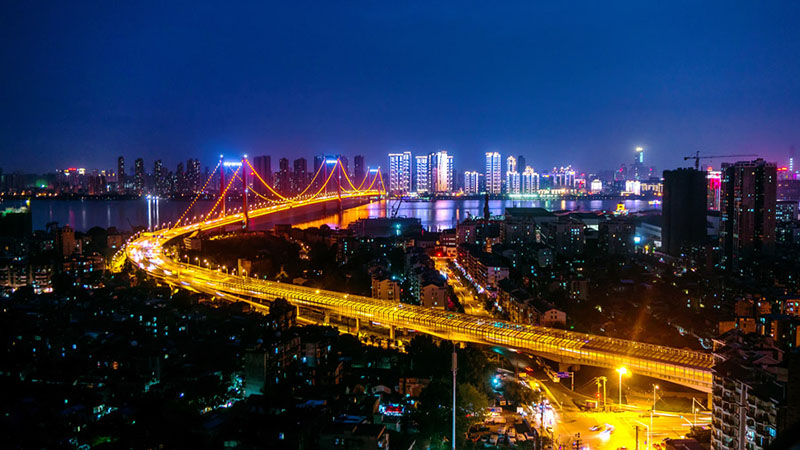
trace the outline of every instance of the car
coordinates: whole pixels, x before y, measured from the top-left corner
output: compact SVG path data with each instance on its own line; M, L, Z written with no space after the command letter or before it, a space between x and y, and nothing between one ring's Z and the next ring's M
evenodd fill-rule
M590 426L590 431L599 431L603 428L599 425L595 425L591 427Z
M509 437L515 437L516 435L516 429L512 426L511 428L510 426L507 433Z

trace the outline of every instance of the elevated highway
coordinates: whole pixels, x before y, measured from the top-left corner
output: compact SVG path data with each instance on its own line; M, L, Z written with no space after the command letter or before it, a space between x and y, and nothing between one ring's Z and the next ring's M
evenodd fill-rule
M713 360L710 354L625 340L472 316L388 301L228 274L176 261L165 254L164 247L173 241L194 232L228 226L245 221L245 215L241 212L165 230L143 233L131 240L113 264L120 269L126 260L147 272L150 276L170 284L223 298L242 298L259 303L266 303L281 297L298 306L355 319L360 323L390 327L392 331L411 330L451 340L501 346L538 355L558 362L610 368L626 367L631 372L680 384L705 392L710 392ZM376 190L318 196L304 204L324 203L349 198L376 196L383 194ZM297 207L302 204L286 202L249 211L248 218L256 218Z

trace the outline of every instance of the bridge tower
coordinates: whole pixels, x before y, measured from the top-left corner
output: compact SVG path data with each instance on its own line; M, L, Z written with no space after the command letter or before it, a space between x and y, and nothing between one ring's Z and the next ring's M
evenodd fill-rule
M225 168L223 159L223 155L220 155L220 185L219 194L222 198L221 199L221 215L225 215L226 206L225 203Z
M339 172L337 179L337 183L338 211L339 218L341 224L341 217L343 209L342 210L341 187L341 182L343 167L343 165L340 160L337 159L337 164Z
M247 159L247 155L244 155L242 161L242 187L243 209L244 224L243 225L244 231L248 231L249 222L248 203L248 199L247 178L246 176L248 164Z

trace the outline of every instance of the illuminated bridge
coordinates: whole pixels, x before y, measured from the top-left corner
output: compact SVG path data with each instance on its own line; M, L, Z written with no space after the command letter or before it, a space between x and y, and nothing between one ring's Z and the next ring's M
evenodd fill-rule
M536 355L565 364L576 364L610 368L626 367L630 372L676 383L710 393L712 356L704 353L543 327L525 325L370 298L229 274L180 262L167 255L164 247L196 231L209 230L239 224L247 224L248 220L303 206L352 198L375 198L385 193L379 171L370 171L357 189L350 181L337 161L333 161L330 173L316 194L293 197L264 198L251 209L246 204L235 212L213 212L191 223L181 222L169 228L143 233L131 240L114 262L118 271L128 260L155 278L172 285L230 300L240 299L260 304L267 304L277 298L284 298L299 308L321 311L327 319L331 314L355 320L356 326L380 326L389 328L392 338L397 330L420 332L451 340L501 346ZM327 187L335 173L338 181L336 191L329 191ZM225 190L237 178L244 182L235 172ZM253 169L245 158L241 166ZM322 166L314 179L324 171ZM224 202L224 194L217 203Z

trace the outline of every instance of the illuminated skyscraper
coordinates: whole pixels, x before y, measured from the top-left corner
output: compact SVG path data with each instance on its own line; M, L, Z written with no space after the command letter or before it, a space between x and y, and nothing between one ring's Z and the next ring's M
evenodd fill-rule
M428 168L429 172L430 188L433 193L451 193L453 185L453 156L447 154L447 151L444 150L428 155Z
M636 147L635 152L634 164L631 168L633 173L631 178L635 180L641 180L645 179L649 177L649 171L645 167L643 162L644 154L644 147Z
M501 155L497 152L486 152L486 168L485 173L486 191L492 195L500 195L502 190L501 165Z
M512 156L508 156L506 162L507 167L506 168L506 173L513 172L517 172L517 162L516 158Z
M521 175L516 171L512 172L507 172L506 177L506 192L509 194L521 194Z
M721 203L721 171L713 171L710 166L706 176L707 184L707 206L708 210L716 211L720 211Z
M416 164L415 167L415 174L416 178L415 189L417 193L421 194L429 192L429 185L428 156L416 156L415 159Z
M389 193L397 195L406 195L411 189L411 152L405 152L401 153L389 153L389 178Z
M166 193L166 176L163 165L162 160L159 159L154 162L154 169L153 174L155 187L154 192L159 195Z
M117 178L117 190L119 194L124 194L126 191L125 181L126 183L125 164L124 157L119 155L118 159Z
M142 195L144 190L144 181L145 177L144 168L144 163L142 158L138 158L135 160L134 175L134 188L137 195Z
M480 190L480 178L481 174L476 171L465 171L464 174L464 193L468 195L478 194Z
M534 169L528 166L522 174L521 177L521 194L533 194L537 192L539 188L539 174L534 171Z
M190 193L195 193L199 191L201 187L200 182L200 164L198 159L187 159L186 171L187 189Z

